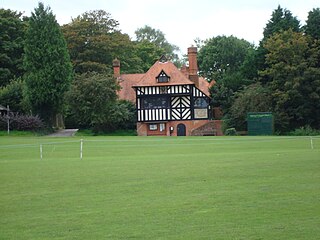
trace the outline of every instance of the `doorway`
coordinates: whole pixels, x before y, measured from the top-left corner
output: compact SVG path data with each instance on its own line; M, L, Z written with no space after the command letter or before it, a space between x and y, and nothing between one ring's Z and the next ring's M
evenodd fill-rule
M181 123L177 125L177 136L186 136L186 126L183 124Z

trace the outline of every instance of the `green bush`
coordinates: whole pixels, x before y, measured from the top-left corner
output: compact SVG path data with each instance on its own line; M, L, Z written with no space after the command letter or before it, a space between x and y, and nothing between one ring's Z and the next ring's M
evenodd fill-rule
M293 136L313 136L320 135L320 130L312 129L309 125L305 125L307 126L301 127L290 132L289 133L288 135Z
M226 128L225 135L230 136L236 136L237 134L236 129L234 128L228 128L227 130Z

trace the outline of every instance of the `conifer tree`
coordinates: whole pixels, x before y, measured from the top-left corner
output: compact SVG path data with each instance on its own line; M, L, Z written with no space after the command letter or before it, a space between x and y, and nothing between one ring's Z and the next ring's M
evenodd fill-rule
M320 39L320 8L316 8L309 12L307 22L306 20L305 33L309 35L315 39Z
M26 35L24 65L26 72L25 77L27 89L27 96L32 107L33 113L38 114L49 126L58 127L62 127L61 118L61 113L63 112L64 100L64 95L70 86L72 75L72 67L67 49L66 44L59 26L50 8L51 7L44 7L43 3L39 3L38 7L36 7L29 20L29 26Z
M23 68L22 64L23 54L23 43L25 28L25 24L21 17L23 13L13 11L9 9L0 9L0 72L0 87L4 87L11 81L15 78L21 77L23 74Z

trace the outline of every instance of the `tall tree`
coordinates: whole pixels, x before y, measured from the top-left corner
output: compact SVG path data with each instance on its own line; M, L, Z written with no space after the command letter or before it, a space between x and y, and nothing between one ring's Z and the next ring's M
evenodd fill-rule
M157 46L153 43L146 40L142 40L144 41L137 42L135 46L135 53L138 58L141 59L139 66L140 65L142 69L142 72L147 72L152 65L158 60L163 53L163 50Z
M320 48L320 44L313 41L310 37L294 31L290 30L275 34L267 40L264 46L267 50L266 61L268 65L265 71L261 71L261 75L266 76L270 79L268 86L272 92L273 105L273 109L276 115L276 125L279 130L286 131L306 125L319 128L320 108L320 70L319 66Z
M0 87L5 85L9 83L12 79L17 78L23 75L23 45L26 25L21 17L22 13L10 10L2 9L1 7L0 12L0 61Z
M177 54L174 52L179 51L179 47L173 44L170 44L165 37L165 34L161 31L159 29L155 29L147 25L143 26L145 27L139 28L135 31L135 33L137 42L142 43L147 41L148 42L152 43L159 48L160 51L168 57L174 62L177 63L179 62L179 58ZM159 55L158 58L160 57Z
M76 75L75 79L69 92L68 93L67 97L69 105L69 117L81 127L91 127L96 131L100 131L117 121L113 117L113 110L117 99L116 90L119 88L113 76L94 72L90 72L79 75L81 74Z
M264 29L263 34L264 36L263 41L266 40L274 34L283 31L291 29L295 32L300 32L301 30L300 26L300 22L297 18L293 16L290 10L284 9L279 5L277 9L275 9L272 13L271 18L266 25Z
M307 21L306 22L305 30L306 34L307 34L316 39L320 39L320 8L314 8L313 10L309 12Z
M261 71L268 67L266 61L265 57L268 53L267 49L264 46L265 42L272 36L277 33L291 29L295 32L301 32L300 22L297 18L293 16L290 10L284 9L279 5L278 8L273 11L270 19L266 25L263 32L263 38L260 42L255 59L256 65L256 72ZM260 79L262 83L266 83L270 80L265 76Z
M29 26L26 35L24 66L26 72L25 76L27 91L27 96L31 104L33 111L38 114L49 126L59 127L57 123L58 117L63 112L64 100L64 95L70 86L72 75L72 67L67 50L66 44L59 26L50 8L46 7L40 2L38 6L31 15L29 22Z
M122 34L118 28L119 26L119 22L112 18L110 14L103 10L95 10L86 12L72 20L72 22L63 26L62 29L67 42L71 58L75 72L80 74L93 71L103 73L107 72L112 70L112 61L116 58L121 59L121 68L123 72L134 72L136 57L134 54L134 45L127 34Z
M221 83L225 87L231 89L233 92L236 91L244 85L250 84L254 79L248 79L249 73L247 65L251 61L249 57L253 53L254 49L253 45L243 39L239 39L233 36L217 36L205 41L198 54L199 73L209 80L215 80L219 86Z

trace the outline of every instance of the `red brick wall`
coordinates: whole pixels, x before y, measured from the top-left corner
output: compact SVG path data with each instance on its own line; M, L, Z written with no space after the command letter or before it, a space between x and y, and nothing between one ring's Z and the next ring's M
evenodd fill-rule
M183 123L186 127L186 136L198 135L202 135L201 133L197 133L197 131L193 131L199 128L204 127L204 131L206 131L206 127L203 125L210 124L215 130L215 135L218 136L223 136L222 127L222 120L194 120L192 121L175 121L165 122L166 127L165 131L160 132L159 125L161 123L157 123L158 125L158 129L156 130L149 130L149 124L151 123L137 123L137 130L138 136L177 136L177 128L178 124ZM171 133L170 128L173 127L173 131Z
M137 123L137 130L138 136L160 136L158 135L167 136L177 136L177 128L178 124L183 123L186 127L186 134L187 136L191 136L193 130L211 121L209 120L195 120L191 121L175 121L165 122L166 126L166 131L162 132L159 131L159 126L157 131L153 131L149 130L149 123L140 123L142 122ZM170 130L171 127L173 127L173 131L171 133Z

